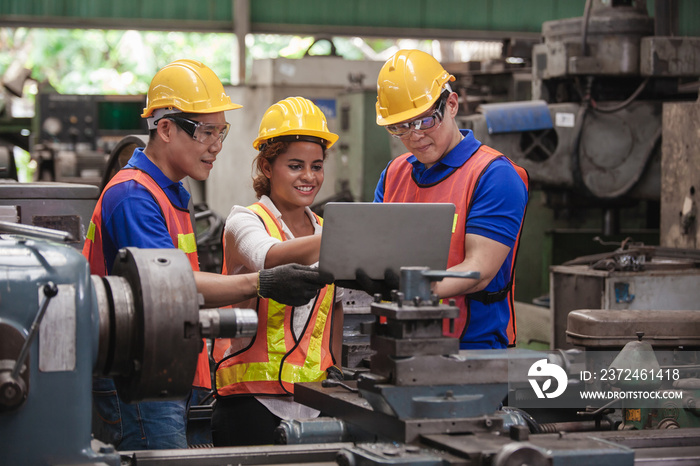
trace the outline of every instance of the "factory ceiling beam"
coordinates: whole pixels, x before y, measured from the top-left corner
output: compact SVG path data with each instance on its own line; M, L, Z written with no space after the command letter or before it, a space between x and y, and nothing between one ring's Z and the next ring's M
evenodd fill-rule
M213 32L232 32L238 26L236 16L241 14L248 17L249 33L270 33L349 36L477 40L522 37L532 38L539 35L542 21L580 15L586 0L529 0L527 9L522 8L521 0L442 0L438 2L427 0L303 0L257 0L247 4L247 11L238 12L237 0L212 0L193 2L189 0L163 0L159 2L144 2L140 0L123 0L116 2L101 0L57 0L50 2L42 0L3 0L0 4L0 26L31 27L167 30Z
M499 40L506 38L536 39L541 35L539 31L498 30L475 30L453 29L397 27L345 26L305 24L264 23L252 22L248 17L248 33L258 34L321 35L391 38L441 39L448 40ZM237 27L229 21L203 20L158 20L131 18L127 19L113 18L91 18L30 16L16 15L0 15L0 27L25 27L44 28L138 30L229 33ZM233 4L239 0L232 0Z
M248 33L265 33L461 40L499 40L507 38L531 39L540 37L542 22L581 16L586 0L439 0L352 0L257 0L239 5L237 0L163 0L156 2L137 0L122 0L118 2L103 0L3 0L0 4L0 27L29 27L164 30L230 33L245 28ZM666 11L666 3L670 2L678 13L678 34L686 36L700 36L700 24L696 20L700 14L700 3L695 0L647 0L647 8L652 14ZM658 9L660 2L665 8Z

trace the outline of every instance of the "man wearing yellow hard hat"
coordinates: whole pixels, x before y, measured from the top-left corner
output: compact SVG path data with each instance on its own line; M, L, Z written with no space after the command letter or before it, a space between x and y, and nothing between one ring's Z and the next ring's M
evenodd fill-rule
M377 86L376 121L394 137L400 139L408 152L391 161L381 175L375 193L375 202L447 202L457 206L448 262L448 271L480 271L480 279L447 278L433 284L433 291L441 298L454 298L461 311L453 330L446 321L443 333L461 338L460 348L503 348L515 344L516 331L513 301L513 282L515 261L528 197L528 174L498 151L481 144L470 130L460 130L456 120L459 104L458 96L448 84L455 80L433 56L418 50L400 50L383 65L378 76Z
M187 176L200 181L207 179L229 130L224 113L242 107L232 102L215 73L202 63L192 60L177 60L161 69L153 78L147 96L147 105L141 116L148 120L149 138L146 148L137 148L126 166L115 175L102 192L92 216L83 252L87 258L93 274L109 275L117 253L123 247L156 248L179 248L189 257L198 291L203 295L205 307L218 307L237 303L260 295L289 305L299 305L307 302L325 285L332 282L333 278L308 267L291 264L242 275L222 275L199 271L196 242L188 208L189 196L181 181ZM98 439L112 444L121 450L187 448L186 429L186 400L147 402L128 404L119 399L113 380L99 377L93 384L93 398L97 422L95 434ZM193 383L194 388L212 389L207 353L203 348Z

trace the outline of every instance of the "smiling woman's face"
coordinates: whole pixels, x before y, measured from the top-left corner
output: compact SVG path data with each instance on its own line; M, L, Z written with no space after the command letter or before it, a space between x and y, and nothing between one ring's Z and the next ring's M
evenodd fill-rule
M270 181L270 197L278 207L306 207L312 204L322 185L324 178L324 150L319 144L303 141L290 143L287 151L280 155L271 163L265 161L263 168L263 173Z

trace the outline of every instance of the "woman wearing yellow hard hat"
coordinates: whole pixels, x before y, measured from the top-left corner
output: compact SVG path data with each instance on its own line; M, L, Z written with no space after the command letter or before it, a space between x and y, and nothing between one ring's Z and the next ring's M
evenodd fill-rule
M282 419L315 418L320 412L293 401L294 383L320 381L329 377L340 377L343 314L341 301L334 285L328 285L305 305L292 307L261 297L251 300L246 306L257 310L259 322L256 336L251 340L236 339L220 354L214 354L218 361L216 373L216 401L212 419L212 438L215 446L270 444L274 442L274 431ZM311 265L317 263L319 255L322 219L309 210L323 183L326 152L339 138L328 130L326 117L314 103L302 97L290 97L274 104L264 114L253 147L259 151L254 163L255 173L253 185L259 201L248 207L234 206L226 222L224 241L224 273L238 274L288 263Z

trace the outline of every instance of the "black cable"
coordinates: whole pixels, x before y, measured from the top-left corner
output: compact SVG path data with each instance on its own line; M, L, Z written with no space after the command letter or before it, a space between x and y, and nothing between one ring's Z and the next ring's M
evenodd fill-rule
M620 103L613 106L607 107L599 107L595 101L591 98L591 108L596 111L602 113L614 113L623 109L630 105L639 95L644 89L648 83L651 77L646 77L634 92L624 101Z
M584 9L584 15L582 21L581 47L581 53L584 57L588 55L587 39L588 31L588 27L590 15L592 0L587 0Z

